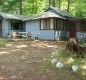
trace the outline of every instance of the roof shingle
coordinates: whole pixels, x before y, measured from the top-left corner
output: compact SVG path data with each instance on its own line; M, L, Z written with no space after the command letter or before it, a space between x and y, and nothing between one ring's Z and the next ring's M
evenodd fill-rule
M5 19L11 19L22 20L23 21L30 18L29 16L19 15L10 13L6 13L0 12L0 16Z

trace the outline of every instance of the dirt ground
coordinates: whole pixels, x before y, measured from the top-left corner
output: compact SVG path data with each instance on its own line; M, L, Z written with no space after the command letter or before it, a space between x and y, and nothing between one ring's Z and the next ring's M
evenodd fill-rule
M38 67L42 65L40 64L45 60L46 56L47 56L53 52L54 51L62 47L62 44L61 46L59 42L59 44L55 41L18 41L14 42L7 42L4 46L0 48L0 80L52 80L56 80L53 78L54 76L50 79L49 78L49 76L43 74L43 75L39 72Z

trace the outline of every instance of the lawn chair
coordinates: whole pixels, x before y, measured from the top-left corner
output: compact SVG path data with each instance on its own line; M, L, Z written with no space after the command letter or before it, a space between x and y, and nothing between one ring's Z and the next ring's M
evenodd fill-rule
M17 31L16 33L15 31L11 33L13 39L14 39L18 38Z
M38 40L39 38L40 33L36 33L35 38L35 40Z

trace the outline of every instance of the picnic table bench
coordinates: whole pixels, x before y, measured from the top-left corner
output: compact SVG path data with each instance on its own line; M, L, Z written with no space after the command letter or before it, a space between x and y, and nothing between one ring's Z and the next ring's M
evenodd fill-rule
M31 39L32 38L32 34L33 34L33 36L35 39L36 40L40 39L39 38L40 33L32 33L30 31L26 32L18 32L14 31L12 32L8 35L7 36L8 38L17 39ZM10 38L9 36L10 34Z
M27 38L29 36L27 34L29 33L26 32L17 32L17 38Z

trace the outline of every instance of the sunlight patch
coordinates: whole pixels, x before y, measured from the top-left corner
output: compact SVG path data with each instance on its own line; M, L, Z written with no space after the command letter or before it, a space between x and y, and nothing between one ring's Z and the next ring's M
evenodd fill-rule
M8 48L1 47L1 49L6 50Z
M13 52L21 50L19 49L15 49L10 51L12 51Z
M83 64L82 69L86 70L86 65L84 65Z
M0 80L4 80L4 78L2 77L0 77Z
M57 51L53 52L52 51L51 56L52 58L58 55L60 53Z
M49 45L48 43L40 42L35 42L37 43L33 42L35 43L31 44L31 46L36 47L43 48L47 48L45 47L50 48L57 48L57 45Z
M86 75L86 72L84 71L82 71L82 75Z
M9 52L7 52L0 52L0 54L5 54Z
M73 58L68 58L68 60L69 61L65 62L69 64L75 61L74 60Z
M51 53L52 56L55 55L59 54L59 52L57 51Z
M14 44L6 44L7 47L9 47L13 45Z
M16 76L11 76L11 79L16 79L18 77Z
M47 47L41 44L32 44L30 45L34 47L44 48Z
M51 48L54 47L52 48L57 48L57 45L48 45L46 46Z
M17 44L16 48L24 48L29 46L26 45L20 45L18 46Z

